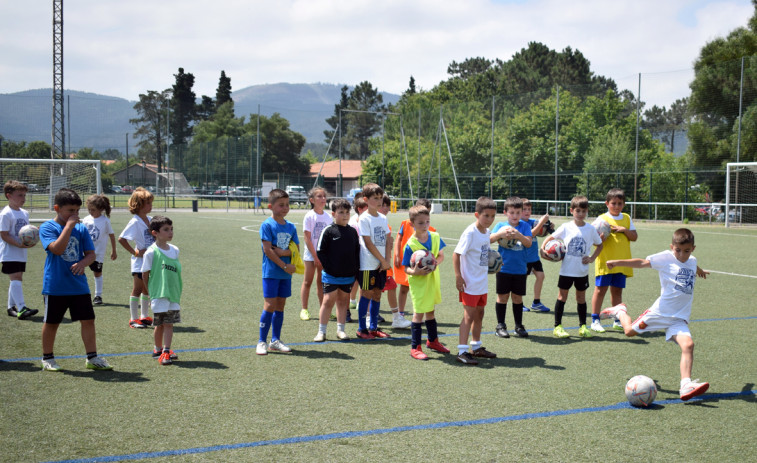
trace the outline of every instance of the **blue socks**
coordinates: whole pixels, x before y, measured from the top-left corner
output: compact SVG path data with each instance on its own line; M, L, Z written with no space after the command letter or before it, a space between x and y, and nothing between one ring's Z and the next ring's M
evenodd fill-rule
M370 300L370 325L369 330L373 331L377 330L378 326L378 318L380 306L380 301L376 301Z
M259 342L266 342L271 325L271 322L273 317L273 313L263 310L260 318L259 333Z
M272 323L273 327L271 340L273 341L280 340L282 324L283 324L284 312L282 311L275 311L272 315Z
M360 297L358 304L358 321L360 330L367 330L365 319L371 300L365 297Z

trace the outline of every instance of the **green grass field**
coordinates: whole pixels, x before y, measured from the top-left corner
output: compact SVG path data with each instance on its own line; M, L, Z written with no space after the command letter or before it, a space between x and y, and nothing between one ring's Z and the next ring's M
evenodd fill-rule
M752 342L757 331L755 229L725 229L721 226L694 226L699 264L714 273L696 283L692 331L696 343L694 377L712 383L707 395L683 404L678 399L680 350L659 332L631 339L610 331L587 340L579 339L573 291L562 323L573 336L563 340L552 337L553 313L524 313L529 339L495 337L494 278L490 278L490 297L484 322L483 345L499 356L474 368L457 363L454 356L430 352L427 363L410 358L410 331L386 329L393 337L387 340L336 342L334 322L330 323L327 343L312 343L318 322L299 320L301 275L293 279L293 297L288 301L282 339L294 349L293 355L255 356L261 307L259 223L264 219L260 214L203 210L198 213L170 211L183 267L182 323L176 326L173 347L180 358L172 367L161 366L151 358L152 331L128 329L129 256L120 248L118 261L105 263L105 305L96 308L98 348L115 368L112 372L87 371L78 325L65 322L58 332L55 353L63 372L40 371L42 316L24 322L0 315L0 384L2 391L0 461L118 461L129 459L163 462L186 461L442 461L753 461L757 367ZM441 266L443 301L437 308L441 341L454 350L461 313L450 258ZM623 294L633 317L646 309L660 293L656 271L638 269ZM623 390L626 380L639 373L655 378L661 390L651 410L627 407ZM636 258L666 249L676 224L640 223L638 241L631 246ZM28 306L41 309L41 276L45 252L39 247L30 250L24 289ZM461 232L473 219L472 215L432 215L432 223L445 239L449 258ZM545 262L546 279L542 300L553 308L559 264ZM125 211L116 211L111 219L117 235L130 217ZM288 218L301 230L303 211L293 211ZM389 215L394 230L407 215ZM317 314L317 297L312 293L309 309ZM525 303L531 303L532 277ZM349 324L347 333L354 337L355 324ZM381 312L389 312L384 298Z

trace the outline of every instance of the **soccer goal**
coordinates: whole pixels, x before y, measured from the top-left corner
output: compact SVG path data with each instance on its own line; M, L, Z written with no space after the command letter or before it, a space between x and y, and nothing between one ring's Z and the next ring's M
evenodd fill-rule
M27 201L24 208L31 211L35 208L48 210L52 209L53 201L56 192L62 188L70 188L77 192L84 202L89 195L102 193L101 182L101 160L30 159L8 158L0 158L0 174L3 184L10 180L16 180L26 184L28 188Z
M727 228L732 224L753 224L757 223L757 162L740 162L736 163L727 163L726 172L726 199L725 224Z

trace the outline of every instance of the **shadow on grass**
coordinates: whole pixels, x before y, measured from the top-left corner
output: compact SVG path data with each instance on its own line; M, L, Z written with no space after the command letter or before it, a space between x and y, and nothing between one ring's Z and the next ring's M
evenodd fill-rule
M304 350L298 349L291 352L293 356L303 357L311 359L323 359L346 360L354 360L354 357L345 353L334 350L329 351L317 350Z
M699 400L695 400L684 403L689 406L696 406L710 408L719 408L715 404L720 401L727 400L740 400L751 403L757 403L757 395L753 392L755 384L753 383L746 383L739 394L706 394L701 396Z
M557 338L551 335L539 336L531 334L528 338L534 342L547 345L564 345L579 342L593 342L597 341L602 342L619 342L635 344L639 345L644 344L648 344L648 341L639 338L613 337L608 337L594 336L593 338L587 339L581 338L576 335L573 335L569 338Z
M215 370L219 370L228 369L229 367L219 362L211 361L186 361L178 360L171 364L179 368L197 369L201 368Z
M204 330L194 326L190 326L174 324L174 332L185 333L203 333L206 331Z
M126 304L105 303L102 303L104 304L93 306L96 308L94 309L101 308L105 308L103 309L112 308L129 308L129 306L130 305Z
M149 379L143 376L143 372L130 372L114 370L104 371L82 370L83 371L73 370L63 370L59 372L69 376L91 379L95 381L103 382L116 383L143 382L149 381Z
M36 372L41 371L41 363L17 362L6 362L0 361L0 372L6 371L27 372Z

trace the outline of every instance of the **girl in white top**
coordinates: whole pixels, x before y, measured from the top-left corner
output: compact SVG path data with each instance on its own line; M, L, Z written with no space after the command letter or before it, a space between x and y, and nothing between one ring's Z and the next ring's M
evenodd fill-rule
M305 272L301 289L301 308L300 318L308 321L310 317L308 309L309 296L314 274L316 278L317 292L320 308L323 299L322 266L316 252L319 239L323 230L333 222L332 216L324 211L327 201L327 194L324 188L314 187L307 195L312 208L304 217L303 226L305 248L303 254L303 259L305 266Z
M149 246L154 242L154 238L149 229L149 224L151 217L147 215L152 210L153 194L139 186L133 193L129 200L129 210L134 216L128 223L120 235L118 241L132 256L131 261L131 268L133 283L129 304L131 318L128 326L135 328L146 328L152 325L152 319L149 315L150 300L149 293L142 280L142 257ZM130 245L129 241L134 241L134 248Z
M36 314L39 310L26 308L23 291L22 282L27 260L27 246L21 243L18 237L20 229L29 224L29 213L21 207L26 202L27 186L13 179L4 185L4 193L8 203L0 213L0 261L3 273L9 276L8 306L7 311L8 315L24 319Z
M115 236L109 219L111 208L108 197L102 194L90 196L86 201L86 205L90 215L82 219L82 223L86 226L92 239L95 249L95 262L89 266L93 272L95 284L95 295L93 299L93 304L98 305L102 305L103 280L102 273L107 247L107 241L109 238L111 245L111 252L110 259L115 261L117 257Z

